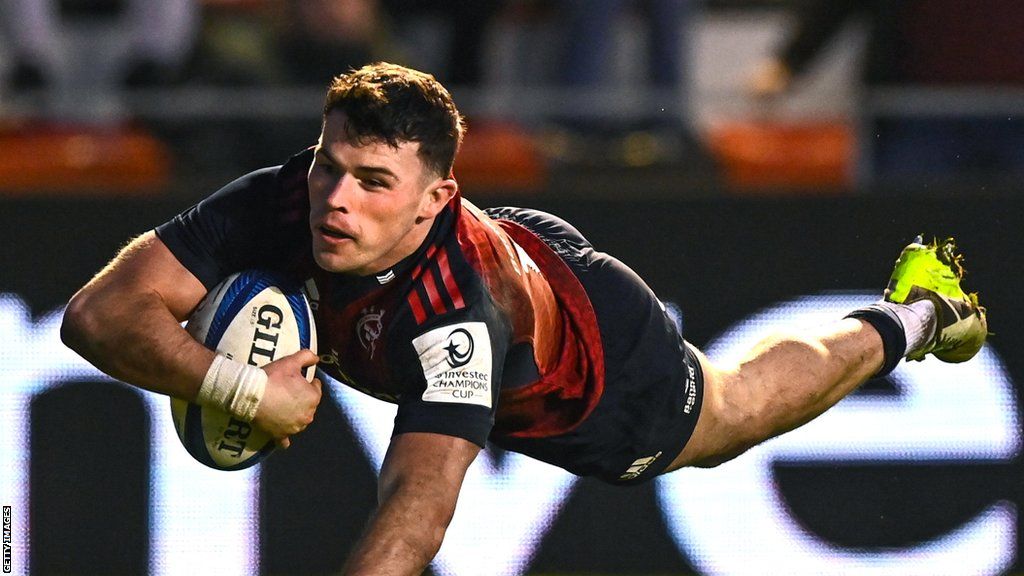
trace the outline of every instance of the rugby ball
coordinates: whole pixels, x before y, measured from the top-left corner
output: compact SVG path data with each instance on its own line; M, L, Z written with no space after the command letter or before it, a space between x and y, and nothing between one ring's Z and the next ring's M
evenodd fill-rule
M207 347L235 360L259 367L302 349L316 350L316 332L311 310L301 284L267 271L249 270L230 276L208 293L187 322L185 328L195 338ZM172 397L170 401L173 421L179 438L190 455L203 464L219 470L238 470L250 467L264 459L275 448L275 443L266 432L219 409L202 406ZM316 367L309 367L305 377L312 381Z

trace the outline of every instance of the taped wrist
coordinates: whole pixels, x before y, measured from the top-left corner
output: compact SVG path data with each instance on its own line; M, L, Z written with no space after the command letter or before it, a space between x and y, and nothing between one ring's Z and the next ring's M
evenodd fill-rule
M196 396L196 404L214 407L222 410L245 422L252 422L265 390L268 377L264 370L255 366L247 365L218 354L208 370Z

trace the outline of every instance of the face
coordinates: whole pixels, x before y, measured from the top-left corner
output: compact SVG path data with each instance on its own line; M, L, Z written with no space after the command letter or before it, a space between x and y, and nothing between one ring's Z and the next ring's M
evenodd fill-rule
M419 142L402 142L395 148L382 141L363 145L348 141L345 130L346 115L334 110L327 116L308 176L310 203L310 224L315 261L324 269L333 272L367 275L384 271L415 251L423 242L436 216L457 191L456 181L438 177L425 167L418 155Z

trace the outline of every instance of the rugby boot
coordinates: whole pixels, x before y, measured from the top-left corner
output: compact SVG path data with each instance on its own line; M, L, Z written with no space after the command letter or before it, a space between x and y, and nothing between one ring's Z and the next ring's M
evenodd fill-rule
M908 360L922 360L928 353L945 362L957 363L969 360L980 350L988 334L985 308L979 305L976 293L966 293L961 289L960 282L964 274L961 255L957 253L954 240L949 238L941 242L934 240L925 246L920 234L914 242L904 248L897 261L884 295L885 300L902 304L908 304L924 299L930 299L935 307L937 324L934 338L925 346L906 355Z

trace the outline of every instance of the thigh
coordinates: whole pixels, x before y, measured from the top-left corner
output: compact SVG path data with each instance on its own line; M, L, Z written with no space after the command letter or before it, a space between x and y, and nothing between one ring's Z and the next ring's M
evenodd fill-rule
M592 476L612 485L631 485L645 482L670 469L700 423L698 416L702 410L704 385L701 369L693 348L687 344L683 356L664 360L665 365L675 362L684 376L647 379L635 379L622 374L606 380L604 394L588 418L571 431L560 435L534 438L510 437L491 437L491 441L497 445L555 465L581 476Z
M729 426L719 418L724 409L725 400L723 391L729 379L728 373L714 366L702 352L694 348L693 354L701 373L702 397L699 414L688 442L674 455L673 459L662 473L666 473L688 466L704 467L717 465L722 462L712 459L714 455L722 452L715 439L721 437Z

